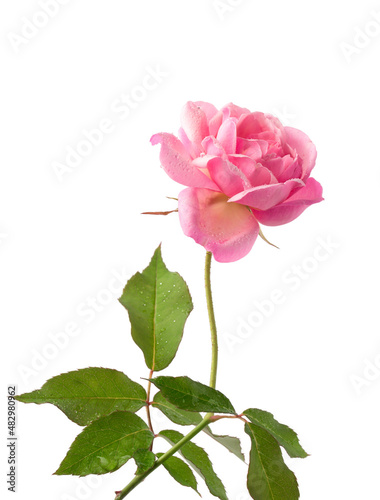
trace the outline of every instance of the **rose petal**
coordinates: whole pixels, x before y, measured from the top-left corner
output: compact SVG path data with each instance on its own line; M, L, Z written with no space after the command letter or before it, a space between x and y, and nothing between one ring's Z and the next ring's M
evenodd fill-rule
M259 139L279 141L285 133L279 120L275 117L269 114L265 114L261 112L255 112L248 115L239 123L237 133L239 137L250 139Z
M267 154L268 149L268 145L267 141L252 139L246 139L239 137L237 137L236 152L238 154L243 154L250 157L255 160L259 160L263 155Z
M209 103L201 101L197 101L193 103L202 109L202 110L205 114L208 122L209 124L210 121L218 112L217 108L213 105Z
M295 160L291 155L286 155L282 157L271 157L265 158L261 161L262 165L268 168L273 174L280 183L288 180L294 178L302 178L302 162L298 156Z
M204 169L206 170L207 168L208 162L216 156L213 155L201 155L200 157L196 158L192 161L192 165L194 165L199 168Z
M218 190L218 188L214 182L206 175L199 170L196 166L192 164L191 158L180 140L171 134L165 133L159 133L152 136L151 141L152 145L161 144L160 158L161 164L167 174L175 181L190 187L203 187Z
M204 138L209 135L209 130L208 121L205 113L200 106L197 106L196 103L188 101L185 105L182 110L181 115L181 124L184 131L186 135L195 148L197 153L200 154L201 150L201 143Z
M219 157L215 157L208 161L207 167L212 180L213 180L223 193L230 197L251 187L251 186L248 180L240 170L232 163Z
M247 115L251 113L250 112L247 108L243 108L233 104L234 103L230 103L226 105L221 109L223 116L225 120L229 118L235 118L240 119L243 115Z
M223 121L223 114L221 110L219 110L210 121L209 124L209 134L214 137L216 137L219 129Z
M291 127L285 127L286 142L291 148L295 150L302 160L302 178L305 182L310 174L315 164L317 155L316 148L314 144L306 134L299 130Z
M269 184L273 184L278 183L277 179L273 175L267 168L258 163L254 160L244 155L229 155L228 157L229 161L238 167L241 172L245 175L252 187L264 185Z
M180 223L185 235L190 236L197 242L213 253L215 259L220 262L232 262L238 260L249 253L259 233L259 226L255 218L247 208L240 205L227 203L228 198L224 195L207 189L188 188L179 193L178 206Z
M265 225L272 226L282 225L292 221L300 215L309 206L323 200L322 193L322 186L313 178L309 178L304 187L300 189L280 205L266 211L253 211L258 221Z
M207 136L202 142L202 146L205 151L207 155L220 156L224 156L225 154L224 150L221 144L217 141L215 137L211 136Z
M301 178L305 183L305 179L302 176L302 161L298 155L297 155L295 159L290 160L286 160L286 165L282 172L278 177L278 181L280 182L284 182L290 179L295 178ZM283 158L287 158L287 156Z
M222 146L226 154L232 154L236 152L236 124L234 120L230 119L224 121L219 129L217 136L217 140Z
M302 187L304 185L303 181L296 179L292 179L281 184L274 184L255 187L242 192L230 198L228 202L233 202L246 205L260 211L265 211L285 201L295 189Z
M190 157L194 159L195 158L197 157L199 153L199 149L192 144L182 127L181 126L178 132L178 136L185 148Z
M257 164L253 173L249 176L249 180L252 186L254 187L267 185L272 184L276 184L277 180L269 170L265 167L259 164Z

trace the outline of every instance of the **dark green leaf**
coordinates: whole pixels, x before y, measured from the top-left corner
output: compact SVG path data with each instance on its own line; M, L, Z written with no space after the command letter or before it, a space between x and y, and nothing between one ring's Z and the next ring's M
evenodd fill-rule
M250 495L255 500L296 500L300 497L296 478L292 471L288 468L284 462L279 444L274 437L262 428L251 423L245 424L245 432L250 436L252 444L250 455L250 460L247 484Z
M72 444L66 456L55 474L60 475L73 475L84 476L90 474L103 474L115 471L128 461L139 448L146 449L152 444L153 435L143 420L133 413L117 411L94 421L79 434Z
M154 397L153 402L153 406L157 408L173 422L179 425L196 425L201 422L202 416L198 413L179 409L165 399L161 392L158 392ZM245 461L244 455L242 453L240 441L238 438L229 436L215 435L211 430L209 425L202 430L215 440L225 447L243 461Z
M164 397L172 404L181 409L199 412L214 412L232 414L236 413L230 401L220 392L210 387L195 381L186 376L180 377L167 377L161 376L150 380L154 385L161 390Z
M148 449L139 449L134 453L133 457L135 461L138 468L136 472L136 475L142 474L144 472L149 469L154 465L155 461L155 454L151 451Z
M174 456L171 456L162 464L172 477L180 484L187 487L191 487L193 489L199 494L197 487L197 482L195 477L188 465L179 458ZM160 458L164 453L157 453L157 457Z
M228 500L225 489L221 481L214 471L212 464L205 450L192 442L189 442L182 446L179 452L183 457L204 480L211 494L222 500ZM181 433L173 430L165 430L160 432L159 436L163 437L172 445L174 445L184 437Z
M87 425L93 420L117 410L137 411L146 404L146 393L143 387L130 379L120 371L104 368L86 368L56 376L47 381L40 390L33 391L16 397L17 400L26 403L33 403L40 404L49 403L58 407L70 419L80 425Z
M163 414L173 422L179 425L196 425L202 421L202 416L198 413L179 409L168 401L162 394L161 392L157 392L154 397L152 406L159 409Z
M181 341L185 322L193 307L191 297L185 282L179 274L168 271L162 259L160 245L156 250L148 267L141 273L135 274L128 282L119 301L128 311L132 329L132 335L133 339L143 352L147 366L152 370L159 371L167 367L173 359Z
M264 429L272 435L278 442L286 450L290 457L295 457L304 458L308 456L304 449L300 445L297 434L292 429L285 425L281 424L276 420L274 418L273 414L259 409L249 409L244 412L244 415L254 424Z
M238 438L226 435L215 435L212 431L208 425L202 430L216 441L222 445L244 462L245 462L245 458L242 452L240 440Z

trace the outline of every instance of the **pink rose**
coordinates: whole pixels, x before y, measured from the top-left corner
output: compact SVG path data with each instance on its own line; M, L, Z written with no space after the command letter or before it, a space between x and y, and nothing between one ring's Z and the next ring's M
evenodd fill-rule
M322 201L322 186L314 179L309 177L316 160L316 148L306 134L294 128L282 126L279 120L271 115L258 112L251 113L248 109L229 104L218 111L213 105L205 102L188 102L183 109L178 137L168 133L159 133L152 136L151 144L161 144L160 160L163 168L172 179L188 187L180 192L178 202L179 220L184 233L213 253L218 262L232 262L244 257L251 249L260 231L259 223L272 226L288 223L300 215L309 205Z

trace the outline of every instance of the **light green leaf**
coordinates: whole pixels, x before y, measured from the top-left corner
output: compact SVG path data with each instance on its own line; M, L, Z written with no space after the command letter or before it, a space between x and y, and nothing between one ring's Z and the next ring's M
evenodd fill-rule
M154 385L161 390L164 397L175 406L181 409L199 412L214 412L232 414L236 413L230 401L220 392L210 387L195 381L186 376L180 377L168 377L160 376L150 380Z
M179 425L196 425L202 421L202 416L197 412L193 412L185 410L181 410L172 404L165 398L161 392L157 392L154 396L152 406L159 409L163 414L173 422Z
M154 465L155 461L155 457L156 457L154 453L148 449L139 449L134 453L133 457L135 461L138 468L135 474L137 475L141 474L149 469Z
M205 450L192 442L188 442L182 446L179 452L183 457L204 480L211 494L217 497L221 500L228 500L225 489L221 481L214 471L212 464ZM159 433L159 435L168 441L172 446L185 437L177 431L171 430L164 430Z
M298 500L299 496L298 484L295 476L292 471L288 468L284 462L279 444L272 435L262 428L251 423L245 424L245 431L251 439L252 445L250 455L250 460L247 484L250 495L255 500Z
M245 458L242 452L240 440L238 438L226 435L217 435L213 433L209 426L207 426L202 430L216 441L222 445L244 462L245 462Z
M138 449L148 449L152 442L154 436L143 420L133 413L117 411L92 422L76 437L67 454L55 474L60 475L71 475L84 476L90 474L104 474L117 470L131 458Z
M196 491L200 497L201 496L197 489L197 482L195 477L188 465L179 458L174 456L171 456L162 464L172 477L180 484L186 487L190 487ZM160 458L164 453L156 453L157 457Z
M186 283L178 273L168 271L162 259L160 245L156 250L148 267L141 273L135 274L128 282L119 301L128 311L132 329L131 331L133 339L143 352L148 368L154 371L161 371L170 364L175 356L183 335L184 324L193 307L191 297Z
M297 434L292 429L285 425L281 424L276 420L274 418L273 414L262 410L252 408L245 411L244 414L254 424L264 429L271 434L286 451L290 457L306 458L308 455L302 447L299 442Z
M126 375L119 371L105 368L85 368L59 375L52 378L45 383L40 390L36 390L30 393L26 393L15 397L19 402L40 404L49 403L55 405L70 419L80 425L86 425L97 418L111 413L116 410L124 410L135 412L145 405L147 396L144 387L129 379Z

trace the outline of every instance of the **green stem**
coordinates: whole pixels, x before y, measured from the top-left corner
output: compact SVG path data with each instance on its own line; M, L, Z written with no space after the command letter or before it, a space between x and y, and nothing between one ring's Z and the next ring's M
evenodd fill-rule
M147 393L146 406L147 417L149 429L150 429L153 435L155 435L155 434L152 423L150 411L151 402L150 400L151 386L151 382L150 380L153 376L154 370L152 369L149 374L148 381ZM153 440L149 449L150 449L151 452L153 448Z
M210 423L215 420L213 413L208 413L200 423L195 427L185 436L157 460L152 468L139 475L135 476L127 486L116 495L116 500L121 500L127 496L131 491L156 469L183 446L206 427ZM215 388L217 371L218 353L217 332L211 290L211 265L212 255L211 251L206 253L205 268L205 285L207 306L211 333L212 355L210 381L210 387Z
M210 327L211 334L212 354L211 368L210 381L209 386L215 389L217 372L218 354L218 346L216 325L215 318L212 296L211 287L211 263L212 255L211 251L206 253L205 270L205 285L207 305Z
M203 430L203 428L209 424L212 417L212 413L208 413L201 422L177 443L157 460L152 468L141 474L134 477L126 487L116 495L116 500L121 500L124 498L149 475L164 462L181 448L185 444L190 441L193 437Z

